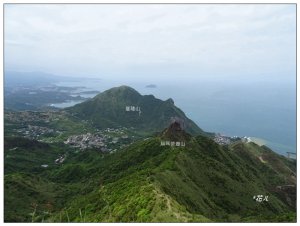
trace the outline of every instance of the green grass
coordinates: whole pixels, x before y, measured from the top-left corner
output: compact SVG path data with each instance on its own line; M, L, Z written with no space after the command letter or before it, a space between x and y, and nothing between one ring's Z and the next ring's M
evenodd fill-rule
M236 143L229 147L222 147L206 137L199 136L190 140L185 148L160 146L160 139L155 137L144 141L138 141L124 149L112 154L104 154L92 150L81 152L76 152L70 149L65 162L61 165L55 165L43 170L35 170L35 165L53 157L65 149L56 144L46 145L38 142L34 144L28 144L23 140L17 149L10 153L12 159L18 158L21 166L16 165L16 169L12 169L12 162L6 161L5 192L5 221L9 222L14 221L28 222L32 221L57 222L228 222L260 222L295 221L295 207L289 203L284 197L276 192L275 187L284 184L284 178L291 177L290 172L294 172L294 164L264 148L251 144ZM269 195L269 202L258 203L253 200L253 195ZM263 163L256 157L262 153L269 158L268 163ZM6 148L5 152L15 145L10 137L6 142ZM49 201L52 206L51 213L47 212L46 205ZM38 203L36 211L30 204ZM26 152L30 152L27 158ZM17 207L12 203L18 203Z

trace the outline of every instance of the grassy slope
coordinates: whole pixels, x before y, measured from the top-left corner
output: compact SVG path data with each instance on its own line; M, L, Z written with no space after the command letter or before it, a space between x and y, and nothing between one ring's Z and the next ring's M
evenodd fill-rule
M60 188L52 197L64 197L53 203L55 211L46 220L52 222L173 222L246 221L254 222L259 221L295 221L294 209L273 191L274 186L281 185L287 175L287 170L294 169L285 160L275 157L280 163L262 163L253 152L257 154L264 153L265 149L251 144L245 144L239 143L229 148L219 146L210 139L200 136L193 139L186 148L161 147L158 138L152 138L146 141L137 142L125 149L113 154L104 155L93 151L74 153L70 153L63 166L53 168L42 173L45 183L53 183ZM269 196L269 202L259 203L255 202L252 197L260 194ZM10 199L22 201L10 193ZM40 173L32 172L33 178L38 177ZM43 203L42 198L38 197L34 201ZM12 211L12 207L8 205L6 213ZM42 194L44 189L35 188ZM26 214L30 213L31 209L27 207ZM285 167L275 168L282 163ZM11 219L5 214L6 222ZM8 183L6 190L12 189ZM24 192L19 190L16 194L21 194ZM41 214L37 220L42 220ZM27 197L33 197L29 193ZM21 216L19 212L16 217Z
M19 137L5 137L4 148L4 166L5 175L4 179L5 215L5 221L11 221L26 222L34 220L35 221L40 221L44 218L50 215L46 212L52 211L56 208L61 208L60 204L61 200L58 196L62 191L59 185L48 180L48 179L45 175L47 171L51 171L58 167L54 162L59 156L66 153L70 150L62 144L55 146ZM40 166L45 164L49 165L47 169ZM32 216L36 205L37 204L35 216Z
M4 195L5 209L4 214L5 222L40 222L49 217L53 211L57 211L63 207L62 202L63 204L62 196L63 190L58 184L52 183L46 179L43 179L43 177L27 173L11 173L4 176Z
M267 186L275 186L283 182L272 169L256 159L255 163L239 154L239 150L225 150L211 141L203 137L199 137L197 141L186 149L159 148L157 140L151 140L141 146L138 144L125 151L109 157L117 161L113 163L106 159L107 165L100 174L103 181L99 193L114 204L110 211L110 215L105 208L97 210L99 216L95 221L151 221L155 219L151 217L163 211L163 207L153 215L154 202L147 207L139 205L139 201L135 202L132 194L136 194L136 197L145 197L148 206L157 188L173 200L179 204L177 212L182 206L190 217L177 219L173 217L174 221L200 221L206 218L195 218L195 216L203 216L218 221L238 221L244 219L260 221L290 212L292 209L269 190ZM252 197L259 194L271 196L270 202L261 204L253 201ZM74 213L74 220L78 220L79 205L72 203L70 208ZM135 205L123 207L124 201L129 198ZM146 208L143 219L139 218L138 212ZM170 218L166 216L159 221L170 221ZM108 187L109 193L103 192L102 187ZM124 210L125 214L119 214L118 207ZM151 193L142 187L153 188ZM91 200L98 200L94 196ZM111 172L106 174L105 169ZM93 213L90 218L85 219L93 219ZM253 215L258 217L252 219Z
M140 131L149 133L160 131L169 125L171 117L178 117L185 120L187 128L187 131L193 134L199 134L204 133L196 124L186 117L186 115L178 108L174 104L170 99L165 101L157 99L152 95L145 95L143 96L133 89L126 86L122 86L120 87L112 88L98 95L92 99L69 108L66 110L82 118L87 119L92 121L97 128L117 127L121 125L127 127L134 127ZM125 106L139 106L142 112L140 116L138 112L125 112Z

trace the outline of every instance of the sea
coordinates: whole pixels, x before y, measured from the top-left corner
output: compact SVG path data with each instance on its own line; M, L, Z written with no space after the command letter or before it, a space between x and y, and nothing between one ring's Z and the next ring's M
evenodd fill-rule
M177 106L202 129L208 132L214 132L229 136L249 137L258 140L276 152L286 156L288 152L296 153L296 79L278 79L270 77L263 77L255 79L230 79L226 78L220 79L181 79L177 80L172 79L159 81L147 80L115 80L107 79L89 80L69 82L60 82L55 85L61 86L80 87L84 86L85 90L96 90L102 92L108 89L122 85L128 85L135 89L143 95L152 94L157 98L164 100L172 98ZM71 102L61 103L56 107L69 107L80 102ZM155 84L154 88L146 87L151 84Z

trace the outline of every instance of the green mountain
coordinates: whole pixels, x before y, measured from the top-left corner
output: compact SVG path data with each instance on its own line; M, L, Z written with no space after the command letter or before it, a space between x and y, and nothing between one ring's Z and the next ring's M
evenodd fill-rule
M174 103L171 99L164 101L157 99L151 95L141 95L130 87L122 86L108 90L85 102L62 111L52 112L23 112L7 114L5 122L4 157L4 222L296 222L296 160L288 159L275 153L267 147L245 142L238 140L227 145L220 145L188 118ZM83 151L63 143L70 135L88 133L97 134L99 140L112 144L134 132L137 140L119 145L115 152L102 152L97 148L91 147ZM121 138L111 137L104 130L108 128L126 127L126 129L112 130ZM19 130L33 139L15 136ZM91 142L88 135L79 142ZM44 143L35 139L49 141Z
M58 144L48 144L46 148L40 142L32 143L28 139L18 143L18 138L5 138L5 221L84 222L262 222L296 222L296 161L287 159L273 152L266 147L239 141L228 146L220 146L207 136L192 136L185 132L179 124L175 121L158 136L151 137L134 143L118 152L106 154L91 150L83 152L58 149ZM161 145L161 141L174 138L185 142L185 146L175 146ZM67 156L63 164L54 164L55 159L63 153ZM14 164L30 162L22 167L11 168L11 158L19 160ZM260 202L254 198L261 195L268 199ZM42 162L50 166L35 170ZM46 151L45 156L41 153L47 150L52 150L56 155L52 156ZM30 156L23 153L31 152Z
M90 120L96 128L117 128L121 126L129 128L133 127L136 130L148 133L159 132L168 126L173 118L179 118L183 120L187 131L193 134L205 134L194 122L187 118L183 111L174 105L174 101L170 99L163 101L156 98L152 95L142 95L132 88L127 86L122 86L113 88L99 94L90 100L76 105L67 109L68 112L81 119ZM134 111L130 108L126 111L126 107L134 107Z

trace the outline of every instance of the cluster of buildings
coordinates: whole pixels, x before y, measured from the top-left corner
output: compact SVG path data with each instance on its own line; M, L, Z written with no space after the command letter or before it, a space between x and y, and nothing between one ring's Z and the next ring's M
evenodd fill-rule
M127 128L125 127L121 127L119 128L106 128L102 130L97 129L95 133L90 133L75 135L70 136L64 143L73 146L71 147L79 148L82 150L89 148L95 148L100 149L100 151L108 152L112 152L131 143L131 139L133 139L136 137L130 135L126 132Z
M57 137L64 132L53 128L47 127L48 123L60 120L61 117L65 117L66 112L60 111L59 113L51 111L46 112L24 111L15 113L17 112L5 112L5 121L6 125L13 125L12 129L13 133L18 134L23 137L26 137L31 139L42 140L46 138L47 142L51 142L51 139L47 139L48 138ZM97 148L103 151L107 151L109 152L125 145L129 144L131 140L134 136L129 137L126 127L122 127L118 128L108 128L101 130L96 130L95 133L87 133L87 131L83 134L72 135L63 142L75 148L79 148L82 150L89 148ZM139 110L137 107L135 110Z
M60 131L54 130L50 128L39 126L28 125L26 128L23 128L17 129L14 131L21 135L28 138L33 139L37 139L41 136L53 134L57 134L61 133Z
M231 143L231 138L229 137L218 134L216 134L213 140L220 145L227 145Z
M224 135L218 134L217 133L213 139L214 141L220 145L228 145L236 141L241 141L245 143L253 142L252 141L250 137L243 136L245 137L240 137L236 136L230 137Z
M129 137L129 135L123 130L127 128L107 128L103 130L99 130L95 133L90 133L75 135L70 136L64 143L76 148L80 148L82 150L89 148L96 148L101 150L99 151L110 152L114 150L114 149L118 149L119 147L123 147L127 144L129 144L131 140L134 136Z
M98 134L94 134L88 133L87 134L73 135L68 138L64 143L83 150L83 149L92 148L98 148L102 150L100 151L107 151L107 147L105 143L106 139Z
M214 141L220 145L227 145L231 144L231 143L236 141L241 140L244 142L249 142L251 141L250 138L246 137L241 138L237 136L230 137L217 133L213 139Z

